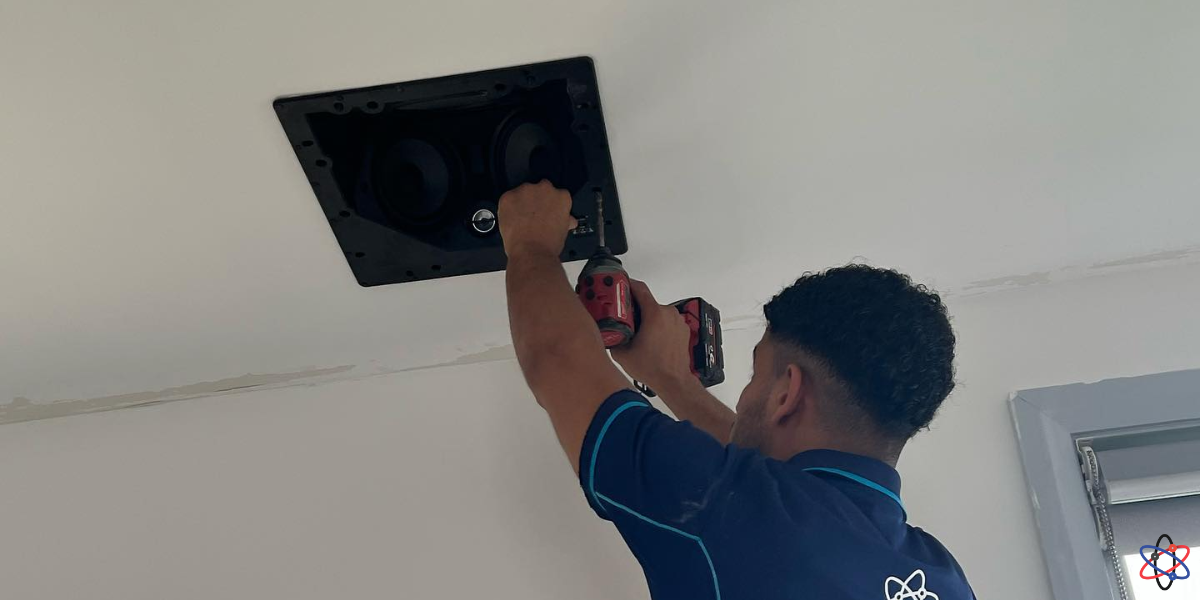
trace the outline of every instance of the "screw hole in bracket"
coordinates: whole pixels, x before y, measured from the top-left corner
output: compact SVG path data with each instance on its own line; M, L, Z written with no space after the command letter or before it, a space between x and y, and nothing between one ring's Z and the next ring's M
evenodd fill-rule
M365 257L365 253L363 252L355 252L354 255L357 258L361 258Z
M319 167L324 167L328 165L329 164L327 160L323 159L317 159L314 164Z
M344 210L343 210L338 213L340 217L344 217L343 218L351 216L351 212Z

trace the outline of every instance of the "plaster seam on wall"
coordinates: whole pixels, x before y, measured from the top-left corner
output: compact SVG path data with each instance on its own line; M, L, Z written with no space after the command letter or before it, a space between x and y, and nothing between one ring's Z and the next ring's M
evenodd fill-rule
M1200 261L1200 245L1185 248L1156 252L1082 266L1069 266L1050 271L1033 272L974 281L967 284L957 293L952 289L944 296L975 296L993 292L1054 283L1145 269L1182 265Z
M304 384L313 385L335 379L337 375L351 371L353 364L334 367L269 374L249 374L212 381L201 382L154 391L138 392L84 399L69 399L44 402L36 402L24 397L16 397L12 402L0 405L0 424L28 421L142 406L146 406L181 400Z
M486 350L464 354L458 357L448 361L402 368L390 369L384 368L362 377L346 379L363 379L380 375L418 371L483 363L507 361L516 359L515 351L512 343L494 346L489 346ZM762 315L757 314L730 317L722 322L722 332L728 332L754 329L763 325ZM729 327L729 323L736 323L740 326Z
M161 390L138 392L84 399L71 399L37 402L24 397L16 397L9 403L0 405L0 424L13 423L129 408L149 406L169 402L299 385L320 385L332 382L367 379L379 376L467 365L515 360L515 350L511 344L488 347L481 351L466 353L447 361L402 368L383 368L356 376L349 375L356 367L351 365L273 374L250 374L213 381L194 383ZM730 318L726 323L737 323L742 326L724 327L725 332L751 329L761 325L761 315L744 315Z
M21 396L7 404L0 404L0 424L19 422L151 405L182 400L295 385L317 385L334 381L367 379L375 376L511 360L515 359L513 345L490 345L481 351L466 353L447 361L401 368L383 368L356 377L344 375L356 367L351 365L274 374L250 374L208 382L203 382L155 391L139 392L79 400L75 399L37 402ZM1014 289L1139 270L1200 262L1200 245L1093 264L975 281L956 291L952 289L944 293L945 297L968 297ZM723 321L723 331L728 332L754 329L763 325L762 313L728 316Z

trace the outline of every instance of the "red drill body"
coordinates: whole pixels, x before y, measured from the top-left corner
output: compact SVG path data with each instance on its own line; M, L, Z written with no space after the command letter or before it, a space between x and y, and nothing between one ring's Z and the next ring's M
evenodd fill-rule
M581 271L575 290L584 306L597 324L606 349L626 344L633 336L636 328L635 309L628 275L621 262L606 246L602 195L598 190L595 194L597 204L596 225L599 239L597 250Z
M588 261L581 272L576 290L582 303L597 324L606 348L612 348L625 344L633 337L635 329L634 305L628 275L620 261L602 246L598 252Z
M597 251L588 261L580 273L575 290L585 308L597 324L605 347L612 348L628 343L635 335L638 325L637 307L630 288L630 279L622 264L605 245L602 195L597 191L597 230L600 238ZM724 378L719 311L700 298L688 298L672 304L683 316L690 331L689 345L692 355L691 372L707 387L722 382ZM653 397L653 391L638 383L639 389Z

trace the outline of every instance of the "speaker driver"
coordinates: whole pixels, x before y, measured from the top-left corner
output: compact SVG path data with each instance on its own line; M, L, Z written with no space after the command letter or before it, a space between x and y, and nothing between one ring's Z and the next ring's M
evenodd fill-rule
M429 142L414 138L400 139L378 156L373 171L373 184L381 205L389 217L406 224L428 223L438 219L448 203L454 183L449 162L443 152Z
M510 189L524 183L535 183L545 178L558 185L562 184L564 168L562 153L557 139L542 124L531 118L518 114L507 119L500 129L496 140L495 157L498 172L501 176L503 189Z

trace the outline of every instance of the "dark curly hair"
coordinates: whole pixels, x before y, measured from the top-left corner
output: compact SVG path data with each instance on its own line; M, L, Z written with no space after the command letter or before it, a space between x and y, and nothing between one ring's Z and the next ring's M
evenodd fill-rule
M930 423L940 405L954 388L954 354L955 340L946 309L938 294L894 270L854 264L806 274L779 293L764 307L770 339L796 347L819 362L846 388L849 402L866 414L886 437L907 440Z

